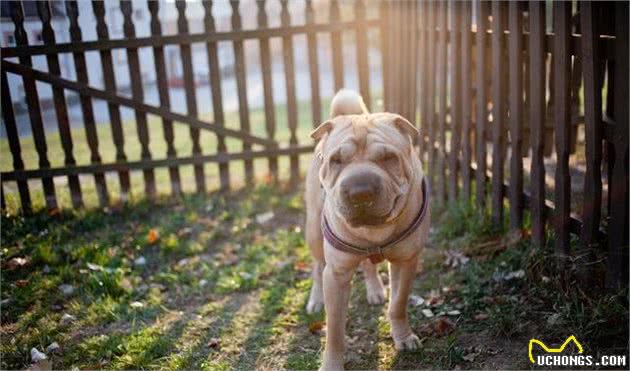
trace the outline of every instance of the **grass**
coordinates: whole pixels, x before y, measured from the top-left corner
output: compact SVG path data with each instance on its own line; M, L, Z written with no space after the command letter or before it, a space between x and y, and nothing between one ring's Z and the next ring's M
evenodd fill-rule
M52 217L42 211L33 216L3 215L2 220L2 323L0 337L3 370L29 367L31 347L42 351L53 342L60 343L60 351L50 354L55 368L206 369L313 369L319 367L324 341L321 332L308 330L325 319L323 314L307 315L304 310L310 286L309 254L303 238L303 205L299 191L262 185L248 191L136 202L108 210L64 211ZM349 311L347 368L355 369L480 368L513 369L530 368L527 358L527 342L533 336L554 345L573 333L592 354L627 354L627 293L595 294L569 289L554 278L548 250L530 248L527 240L512 243L501 228L491 227L489 217L462 206L447 209L436 217L430 243L423 255L423 268L414 282L413 295L438 299L430 309L436 314L457 310L461 314L449 316L455 328L443 333L431 329L436 320L425 318L420 307L410 307L411 325L422 337L423 347L418 352L397 353L390 338L385 306L368 306L360 273L355 278ZM472 258L466 265L456 268L445 266L445 251L458 251ZM263 225L256 222L256 215L272 210L275 218ZM9 262L18 256L30 259L24 266L11 267ZM525 277L507 280L500 277L522 269ZM61 284L73 285L75 292L66 296L58 289ZM65 324L61 319L65 313L76 317ZM156 242L150 238L152 229L160 235ZM141 256L147 264L135 264Z

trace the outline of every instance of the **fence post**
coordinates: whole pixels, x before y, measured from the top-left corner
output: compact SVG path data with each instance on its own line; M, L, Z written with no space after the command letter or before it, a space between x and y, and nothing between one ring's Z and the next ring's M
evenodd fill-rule
M476 202L485 212L486 204L486 173L487 165L486 142L486 136L485 129L488 123L487 106L488 93L486 83L487 57L486 59L488 19L488 3L483 1L475 1L477 19L476 36L476 89L476 128L475 132L476 142Z
M554 25L553 65L554 75L554 98L555 140L557 159L555 178L555 214L554 218L555 232L555 248L557 253L561 255L568 255L570 242L569 229L570 205L570 174L569 170L570 134L571 125L570 118L570 92L569 79L571 55L569 51L570 41L570 17L571 3L556 2L553 9Z
M267 135L269 139L274 140L276 125L275 111L273 97L272 70L270 52L269 38L265 37L260 37L260 49L261 69L263 84L264 100L265 122ZM257 1L258 9L258 26L261 28L268 28L268 23L267 14L265 9L266 1ZM273 183L277 182L278 178L278 159L275 157L269 157L269 171Z
M450 9L452 29L450 34L451 48L451 72L450 95L451 99L450 118L450 130L449 179L448 186L449 204L454 205L457 201L458 189L459 187L458 180L461 134L460 129L462 125L461 104L462 106L461 95L461 70L460 66L462 54L461 48L462 40L462 19L461 15L463 2L449 1Z
M124 139L119 106L108 101L108 110L112 133L113 142L116 148L116 162L121 163L125 163L127 159L124 149ZM115 92L117 91L112 58L111 50L107 49L100 50L100 56L103 74L104 85L106 91ZM96 27L98 41L105 41L109 39L109 35L105 18L105 7L103 1L94 0L92 3L93 10L97 23ZM128 170L119 170L120 192L120 198L123 203L129 201L130 181Z
M186 99L187 112L189 116L198 117L194 71L192 62L191 43L182 43L180 46L181 59ZM178 14L177 24L179 34L189 34L188 21L185 14L186 8L186 1L179 0L175 2ZM198 193L205 193L207 189L206 184L203 164L195 164L194 169L195 181ZM191 128L190 135L192 142L192 152L193 156L201 156L202 152L199 140L199 129Z
M9 146L13 160L13 166L14 170L24 170L24 164L21 153L21 147L11 98L11 95L7 79L7 73L3 70L1 73L1 90L2 100L1 98L3 120L5 125ZM22 212L26 215L32 214L30 193L27 180L18 180L17 183L20 199Z
M530 167L531 179L531 193L530 210L532 222L532 241L537 246L542 247L545 242L545 175L544 160L545 110L545 94L539 93L546 90L545 81L546 77L545 18L545 4L537 1L529 1L529 55L530 81L529 85L530 123L530 130L532 150L532 158Z
M522 227L523 207L523 172L522 149L523 110L523 28L521 2L509 2L509 93L510 137L511 150L510 165L509 200L510 214L510 228L513 230L518 230Z
M246 69L243 45L243 40L238 39L233 41L233 46L235 62L235 72L237 87L240 126L241 130L250 133L250 128L249 107L247 95ZM230 0L232 11L231 23L233 32L241 30L241 17L239 9L239 0ZM254 177L253 160L245 160L245 181L248 186L253 185ZM251 144L244 142L242 147L243 151L251 151Z
M217 43L209 40L206 44L208 62L209 64L209 75L212 98L213 115L215 125L221 127L225 127L225 122L222 99L221 77L220 72L217 47ZM212 13L213 1L204 1L203 4L205 13L204 20L204 28L207 33L215 32L215 21ZM220 162L219 165L220 190L224 191L230 188L229 162ZM217 153L225 154L227 151L224 135L217 135Z
M67 167L76 165L76 161L73 153L73 143L71 134L70 125L65 96L63 89L58 87L52 87L54 105L58 128L65 159L64 163ZM51 25L51 16L50 3L45 1L36 2L39 17L42 24L42 39L46 45L52 45L56 44L56 40L54 31ZM74 175L68 175L68 182L73 208L79 208L83 206L82 194L78 176ZM49 72L55 75L61 76L59 61L57 54L47 54L46 58Z
M297 123L298 118L295 85L295 80L294 61L292 35L287 35L282 37L283 47L283 58L285 73L285 78L287 101L286 99L287 109L287 120L290 133L290 137L289 141L290 147L295 148L298 144L296 135ZM291 154L290 159L290 181L292 185L296 185L299 180L299 156L296 154ZM290 27L290 17L288 9L288 0L281 0L281 23L283 27Z
M366 12L364 0L355 0L355 21L357 22L356 35L356 50L359 85L359 89L360 93L363 98L368 110L371 108L371 99L369 79L369 72L367 46L367 28L365 22L365 12Z
M164 55L164 46L153 46L154 61L160 106L170 108L170 98L168 88L166 65ZM162 123L164 134L164 138L167 145L167 157L170 159L178 158L174 144L174 140L173 121L162 118ZM151 15L150 27L152 35L161 37L162 33L161 23L158 17L160 3L158 1L148 0L147 5ZM169 167L169 174L171 182L171 190L173 195L177 195L181 194L181 185L179 169L176 165Z
M437 88L439 103L439 108L438 127L436 135L438 140L437 165L436 197L438 204L443 205L446 195L446 141L445 136L447 112L447 64L448 38L447 3L442 1L437 9L440 34L438 47L439 59L438 88Z
M83 120L85 128L86 138L90 151L92 164L101 164L102 160L99 151L99 145L92 104L91 97L81 94L80 101ZM69 29L70 37L72 42L82 42L82 33L78 21L78 5L76 1L66 1L66 9L69 20ZM96 190L99 200L99 206L104 207L109 204L109 198L105 176L102 172L96 172L94 175ZM77 79L76 80L84 84L89 84L86 62L84 53L80 52L74 52L73 57Z
M600 8L596 3L588 1L581 5L580 19L582 35L581 40L582 61L584 78L584 100L585 134L586 171L584 179L584 194L589 196L583 204L583 225L581 237L584 245L589 246L597 242L597 238L600 222L602 190L601 172L602 150L602 132L601 127L602 107L600 63L601 65L599 40L600 30L598 17Z
M335 30L331 32L331 38L332 60L333 64L334 86L335 92L344 87L343 64L343 50L341 40L342 35L340 30ZM331 23L336 24L341 21L340 14L339 4L338 0L330 0L330 19Z
M42 119L39 98L34 77L30 73L23 75L23 83L34 142L39 159L39 167L42 169L50 168L50 163L48 159L47 151L46 136ZM27 34L24 28L24 15L21 1L13 1L10 3L11 9L11 17L15 26L14 36L17 45L22 46L28 46ZM54 183L52 177L43 177L42 181L47 209L52 210L57 208L57 203ZM19 57L20 64L32 67L31 57Z
M472 18L472 5L469 1L462 4L462 50L460 67L461 69L461 116L462 134L461 142L462 152L462 164L461 168L462 186L462 198L467 205L470 202L471 190L471 128L472 114L471 110L472 106L471 78L472 60L472 32L471 28Z
M127 48L127 57L129 68L129 73L133 99L138 102L143 102L144 98L142 78L139 61L138 48ZM150 139L146 114L135 109L135 116L138 136L141 146L141 158L146 161L151 160L151 155L149 147L149 143ZM132 18L132 5L130 1L125 0L120 2L120 8L124 18L123 27L125 37L130 38L135 38L135 28ZM143 169L145 185L145 191L149 197L154 197L156 192L155 175L153 169Z
M504 171L505 140L506 132L505 128L506 110L506 92L505 59L505 12L507 4L499 2L492 2L492 65L493 69L492 88L492 114L493 118L492 123L492 194L491 198L492 202L492 220L495 225L502 225L503 219L504 183L503 185Z

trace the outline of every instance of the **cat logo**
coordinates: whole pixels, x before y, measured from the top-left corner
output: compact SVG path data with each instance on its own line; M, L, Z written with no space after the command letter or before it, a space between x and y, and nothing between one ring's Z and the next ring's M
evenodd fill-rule
M545 345L542 341L535 339L530 339L528 347L528 353L530 361L535 364L535 360L532 354L533 345L538 344L545 352L550 353L562 353L571 341L577 346L579 353L583 353L583 348L579 341L578 341L574 335L570 335L560 347L556 348L550 348Z

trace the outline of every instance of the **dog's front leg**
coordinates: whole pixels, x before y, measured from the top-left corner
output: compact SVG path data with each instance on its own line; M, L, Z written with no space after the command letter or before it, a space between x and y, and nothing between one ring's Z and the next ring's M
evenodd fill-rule
M416 272L416 267L418 258L416 254L410 260L395 261L390 263L390 281L391 289L390 302L388 312L390 320L392 336L397 350L414 350L419 348L420 342L418 338L413 332L409 324L407 310L407 304L412 282Z
M345 331L346 315L349 298L352 277L360 260L355 257L347 259L338 255L342 254L349 258L350 255L336 251L329 253L338 256L330 257L328 251L326 251L326 259L327 263L324 269L323 276L324 296L326 315L327 328L326 335L326 343L321 370L343 370L345 346Z

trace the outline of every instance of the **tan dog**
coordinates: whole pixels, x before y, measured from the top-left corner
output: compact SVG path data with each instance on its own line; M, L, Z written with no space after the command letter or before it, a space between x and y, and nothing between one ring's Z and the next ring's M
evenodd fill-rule
M342 240L355 246L378 246L406 232L416 219L425 200L422 189L423 173L419 156L411 141L419 134L415 127L399 115L388 113L369 114L361 97L352 91L340 90L331 103L331 119L323 123L310 134L318 142L306 179L306 239L313 256L313 284L306 310L310 313L318 311L324 306L327 314L326 345L321 369L343 369L344 361L346 316L351 282L355 269L361 263L365 275L368 303L379 304L385 301L385 289L377 271L377 266L363 255L343 251L331 244L322 234L322 212L330 226L329 230ZM428 211L421 223L405 238L382 252L382 256L389 261L391 295L388 311L393 339L397 350L415 350L421 344L409 325L406 307L420 252L428 234L430 219Z

